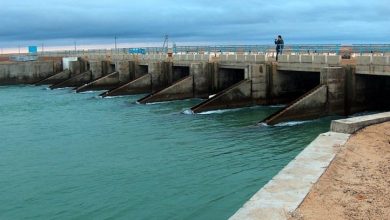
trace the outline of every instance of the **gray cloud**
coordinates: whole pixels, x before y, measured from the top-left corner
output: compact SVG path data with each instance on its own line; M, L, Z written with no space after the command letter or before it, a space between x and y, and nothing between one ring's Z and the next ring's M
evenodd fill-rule
M175 41L182 42L194 41L198 42L225 43L234 42L251 43L269 43L277 33L284 35L287 42L296 43L324 43L328 42L351 43L359 42L376 43L389 43L390 21L388 14L390 7L386 0L376 0L368 1L358 0L353 2L346 0L333 1L325 0L312 1L302 0L280 0L276 1L254 0L239 1L231 0L170 0L160 1L156 0L128 1L124 0L108 1L86 0L82 1L70 0L30 0L8 1L3 0L0 9L1 18L0 45L15 45L25 42L39 42L43 41L62 42L77 40L84 41L106 41L112 39L115 35L122 39L134 42L151 41L161 41L164 34L169 34Z

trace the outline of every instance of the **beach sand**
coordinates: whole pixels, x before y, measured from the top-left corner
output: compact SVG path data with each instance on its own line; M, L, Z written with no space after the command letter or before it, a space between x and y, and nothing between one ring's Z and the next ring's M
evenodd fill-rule
M292 213L290 219L330 219L334 220L343 219L390 219L390 122L380 124L368 127L351 136L345 146L341 147L335 158L331 164L296 211Z

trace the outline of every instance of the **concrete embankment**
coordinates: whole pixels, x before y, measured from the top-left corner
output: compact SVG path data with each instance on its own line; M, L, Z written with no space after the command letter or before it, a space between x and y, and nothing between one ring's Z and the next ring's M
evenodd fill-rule
M270 181L262 188L240 209L229 219L234 220L265 220L272 219L279 220L284 220L289 218L291 213L295 211L310 191L313 186L325 171L334 158L340 147L346 143L351 134L349 133L339 133L336 131L353 132L364 127L390 120L390 112L386 112L378 114L340 120L332 122L331 131L320 135L311 143L292 161L284 168Z
M30 62L8 62L0 63L0 85L24 84L31 84L35 83L55 74L56 70L54 61L34 61Z
M291 215L290 220L312 219L321 220L370 219L390 219L390 190L389 186L390 182L389 176L390 168L390 122L385 122L375 125L365 127L352 135L344 146L341 147L335 158L296 210Z

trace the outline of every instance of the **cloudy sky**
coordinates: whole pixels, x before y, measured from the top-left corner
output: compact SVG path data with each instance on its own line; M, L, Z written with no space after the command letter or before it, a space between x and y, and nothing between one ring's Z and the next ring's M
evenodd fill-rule
M162 44L164 35L168 34L178 45L193 44L270 44L278 33L284 36L286 43L390 43L390 4L387 0L248 0L110 0L0 0L1 27L0 32L0 47L4 48L22 45L39 45L56 46L80 44L99 44L112 45L114 41L114 36L118 36L118 44L149 45Z

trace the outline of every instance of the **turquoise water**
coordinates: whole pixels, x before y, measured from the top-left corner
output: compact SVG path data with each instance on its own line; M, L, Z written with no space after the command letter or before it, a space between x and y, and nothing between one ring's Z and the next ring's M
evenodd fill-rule
M0 87L0 219L216 219L227 219L321 132L328 131L330 119L326 118L292 126L287 125L273 127L255 126L256 122L277 110L277 107L257 107L231 111L199 115L189 115L180 113L201 101L191 100L162 103L151 105L139 105L134 102L142 96L133 96L104 99L96 97L98 93L75 94L71 89L48 90L44 87L24 86Z

